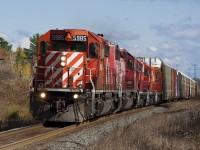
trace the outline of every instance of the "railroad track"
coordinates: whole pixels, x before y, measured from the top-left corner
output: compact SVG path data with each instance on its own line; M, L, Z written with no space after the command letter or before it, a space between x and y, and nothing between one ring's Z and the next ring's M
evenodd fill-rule
M38 129L42 127L42 124L35 124L37 125L33 125L21 128L14 129L6 131L0 132L0 139L5 138L3 137L13 136L13 135L25 132L28 132L29 131Z
M14 149L14 147L12 148L12 145L16 145L16 147L17 147L16 143L20 143L30 137L45 133L49 131L56 130L52 128L46 128L42 126L44 125L40 124L36 124L38 125L34 125L26 127L13 130L11 130L3 132L0 133L0 149L10 149Z
M88 128L93 126L102 124L113 119L113 120L118 118L119 117L130 115L130 114L135 113L142 112L142 111L151 109L155 106L150 106L148 107L135 109L122 112L118 114L114 114L110 116L105 116L101 117L95 121L91 121L91 120L78 125L76 124L61 128L56 128L58 129L52 128L46 128L41 125L31 127L28 129L25 128L20 131L16 130L12 131L9 132L11 133L1 133L0 136L1 141L0 142L2 142L2 136L5 141L6 141L5 138L11 138L12 141L11 135L12 136L15 136L23 133L27 135L30 135L20 140L15 140L9 143L8 144L9 139L8 141L1 144L0 145L0 150L10 150L20 148L24 146L42 141L43 141L50 138L60 136L64 134L78 131L86 127L88 127ZM36 131L43 130L47 132L37 134L34 132L32 132L36 135L29 134L28 132L32 130Z
M56 129L55 130L44 133L28 138L18 141L8 144L4 145L0 147L1 150L10 150L22 147L29 144L38 142L49 138L63 133L64 132L66 132L76 127L76 125L72 125L72 126Z

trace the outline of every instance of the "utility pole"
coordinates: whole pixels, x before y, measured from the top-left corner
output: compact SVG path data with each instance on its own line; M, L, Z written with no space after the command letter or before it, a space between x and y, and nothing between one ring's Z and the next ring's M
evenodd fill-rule
M188 67L188 75L190 78L190 74L192 76L193 74L193 77L194 79L198 77L199 79L198 75L199 75L197 71L200 70L200 68L196 68L198 67L198 64L192 64L193 67ZM191 70L193 72L192 75L191 74Z

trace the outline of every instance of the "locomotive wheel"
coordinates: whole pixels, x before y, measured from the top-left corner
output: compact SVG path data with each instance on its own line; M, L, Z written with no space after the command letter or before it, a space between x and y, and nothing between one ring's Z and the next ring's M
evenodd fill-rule
M141 103L142 103L141 107L145 107L146 105L146 100L142 99L141 98Z

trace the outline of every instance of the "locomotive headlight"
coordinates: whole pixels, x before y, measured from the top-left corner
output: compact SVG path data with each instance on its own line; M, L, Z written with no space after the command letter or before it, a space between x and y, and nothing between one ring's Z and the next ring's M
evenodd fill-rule
M80 96L77 94L75 94L73 95L74 99L76 99Z
M61 66L65 67L64 66L67 64L65 62L61 62Z
M65 61L66 59L66 57L65 56L61 56L61 61Z
M40 95L40 96L43 100L46 96L46 93L42 92Z
M77 86L80 90L82 88L82 84L80 84Z

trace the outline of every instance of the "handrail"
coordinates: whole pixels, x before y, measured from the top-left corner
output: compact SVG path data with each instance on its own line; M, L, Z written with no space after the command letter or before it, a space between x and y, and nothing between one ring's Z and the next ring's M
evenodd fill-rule
M95 86L94 86L94 82L92 81L92 74L91 74L92 70L95 70L96 68L89 69L90 70L90 81L92 85L92 88L94 88L92 89L92 99L95 99ZM87 68L88 69L88 68Z

